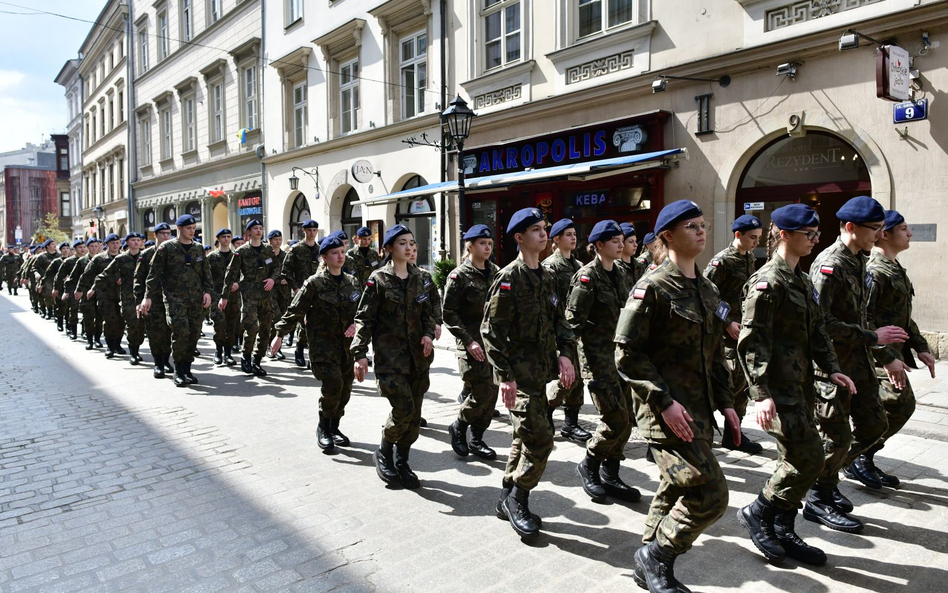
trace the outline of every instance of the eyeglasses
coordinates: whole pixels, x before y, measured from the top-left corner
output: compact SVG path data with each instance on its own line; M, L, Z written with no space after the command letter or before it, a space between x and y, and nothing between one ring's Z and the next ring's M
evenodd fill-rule
M869 225L861 223L853 223L857 226L864 228L869 229L875 232L883 231L885 225Z
M817 241L821 236L821 231L809 231L793 230L792 232L804 234L809 241Z
M701 223L690 222L679 227L693 232L706 231L710 229L710 224L705 222Z

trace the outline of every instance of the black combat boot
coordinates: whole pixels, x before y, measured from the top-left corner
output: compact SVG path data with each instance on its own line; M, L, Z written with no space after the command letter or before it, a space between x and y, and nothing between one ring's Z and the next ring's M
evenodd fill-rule
M846 497L842 494L837 486L833 488L831 492L833 504L836 509L844 513L851 513L854 509L853 503Z
M60 333L64 331L63 319L59 316L57 314L56 319L56 325L57 329Z
M420 487L420 482L417 476L411 469L408 463L410 452L410 447L406 447L396 446L394 456L394 467L399 480L403 486L408 489L416 489Z
M105 356L108 359L112 359L117 353L116 348L115 350L114 340L106 338L107 353L106 351Z
M505 502L512 490L513 486L513 482L503 481L501 495L495 509L497 517L502 520L507 521L509 520ZM539 529L542 528L542 520L538 515L531 513L531 517Z
M486 460L492 460L496 458L496 452L485 444L483 440L483 436L485 432L484 428L471 427L471 437L468 443L468 448L470 452L476 456Z
M379 448L375 454L375 463L378 475L384 483L391 484L397 481L399 477L395 470L393 458L393 444L383 439Z
M87 334L87 345L85 349L89 351L93 350L95 349L94 340L93 334L89 333L91 334Z
M885 446L882 444L876 444L869 448L863 455L865 459L864 464L867 468L872 470L876 474L883 486L894 488L900 486L900 481L898 477L884 472L874 465L874 455Z
M201 355L201 353L198 348L195 347L193 351L193 356L196 357L200 357ZM202 337L203 337L203 332L201 333Z
M121 337L114 340L114 346L115 352L119 355L124 355L128 353L121 345Z
M584 443L590 439L592 435L581 427L578 422L579 407L572 407L570 408L564 408L564 421L560 430L560 435L566 439L578 443Z
M253 375L259 377L263 377L267 376L266 371L262 368L261 363L261 357L255 355L253 358L251 370Z
M641 493L635 488L624 483L619 476L620 462L619 458L602 461L600 472L601 483L607 494L612 497L627 502L635 502L641 499Z
M138 353L138 346L134 346L130 345L129 348L129 363L134 366L137 366L142 359L141 358Z
M468 424L456 419L449 427L449 433L451 440L451 444L452 448L457 455L462 458L466 458L470 453L467 442L467 436Z
M759 444L752 441L741 431L741 440L739 445L735 445L733 441L733 434L729 423L725 421L721 446L730 450L734 450L753 455L760 454L764 448Z
M339 426L341 418L334 418L329 420L329 426L332 439L336 445L346 447L350 445L350 439L339 430Z
M553 418L553 414L555 409L551 406L548 406L547 411L547 416L550 427L551 432L555 433L555 427Z
M187 378L184 373L184 363L179 361L175 361L175 370L173 374L173 380L174 384L178 387L186 387L188 383Z
M510 493L505 499L504 504L508 520L515 531L523 540L531 540L536 539L539 535L539 528L533 518L529 508L529 491L523 489L518 486L514 485Z
M577 467L577 472L581 479L583 490L589 495L593 502L601 503L605 501L607 494L605 489L601 481L599 473L601 462L587 452L584 460L579 463Z
M843 473L849 479L860 482L868 488L878 490L882 488L883 484L876 472L873 460L864 454L858 456L849 467L844 468Z
M188 384L198 384L198 380L191 372L191 367L192 361L188 361L184 363L185 367L183 373L186 379Z
M747 529L752 540L755 545L769 561L780 561L786 556L786 552L775 534L774 525L776 510L772 503L761 493L754 502L740 509L737 513L737 518L740 524Z
M831 529L849 533L857 533L862 531L863 525L861 521L841 511L834 505L832 490L819 489L815 486L808 492L803 512L803 516L806 520L821 523Z
M223 349L223 359L224 363L228 366L232 366L236 364L236 360L232 357L232 347L225 346Z
M286 344L288 347L292 347L294 342L295 332L296 334L295 330L290 332L290 333L287 337Z
M95 337L95 343L98 348L102 348L103 344L101 338L101 334L96 334Z
M165 355L157 353L153 353L154 364L153 373L153 377L157 379L161 379L165 378L165 372L163 363Z
M299 367L306 367L306 363L305 354L303 347L298 345L294 353L294 358L295 364Z
M217 343L215 354L213 358L213 362L218 365L223 365L223 346Z
M796 508L788 510L781 510L777 512L774 523L775 533L788 557L810 565L821 566L827 562L826 554L821 550L809 545L796 534L794 529L795 519L797 512Z
M462 390L459 394L457 400L459 404L463 404L471 392L470 384L465 382L463 386Z
M317 430L317 445L325 453L331 453L334 449L334 442L331 437L330 420L320 414Z
M171 354L166 352L163 356L163 364L164 368L167 373L174 373L174 367L171 362Z
M241 360L241 371L246 374L252 374L253 372L250 355L244 354Z
M670 550L661 547L655 539L648 544L643 546L635 553L635 567L633 573L633 579L640 588L646 589L652 593L691 593L689 589L677 580L674 574L674 565L677 554Z

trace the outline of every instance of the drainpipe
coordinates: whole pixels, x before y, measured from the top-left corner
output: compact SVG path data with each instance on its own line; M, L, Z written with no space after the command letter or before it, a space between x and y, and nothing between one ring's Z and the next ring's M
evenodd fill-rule
M137 181L137 172L136 127L133 123L135 101L134 60L134 49L135 45L132 41L132 3L128 2L128 11L125 16L126 32L125 39L126 49L125 53L126 65L126 99L125 120L127 128L127 143L125 165L129 168L126 177L126 185L128 217L128 228L129 232L137 231L137 217L135 213L133 181Z
M258 116L261 130L260 137L265 138L263 133L264 125L263 115L264 113L264 93L265 85L263 81L265 77L265 68L266 18L267 10L265 10L266 0L260 0L261 14L261 40L259 52L260 52L259 58L260 102L258 109ZM267 229L267 223L266 218L268 199L268 190L266 166L262 159L266 156L265 145L261 144L260 148L262 149L258 155L261 159L261 219ZM240 220L238 215L237 220Z
M440 32L439 36L440 52L441 96L440 109L445 111L447 103L447 36L446 32L447 24L447 0L440 0ZM440 199L440 259L443 260L447 258L446 237L448 229L446 208L447 204L446 193L442 191ZM442 126L441 151L441 182L447 181L448 158L445 146L446 136Z

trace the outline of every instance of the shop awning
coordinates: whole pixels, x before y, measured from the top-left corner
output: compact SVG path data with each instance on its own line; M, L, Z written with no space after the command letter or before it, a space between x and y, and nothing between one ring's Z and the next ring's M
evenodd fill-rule
M677 160L679 155L684 155L687 160L687 151L684 147L660 151L617 157L581 163L477 177L468 177L465 182L465 191L472 192L494 190L523 183L561 179L580 180L598 179L604 177L665 166ZM354 205L380 205L394 203L403 200L445 192L455 192L459 189L456 180L426 185L374 198L353 202Z

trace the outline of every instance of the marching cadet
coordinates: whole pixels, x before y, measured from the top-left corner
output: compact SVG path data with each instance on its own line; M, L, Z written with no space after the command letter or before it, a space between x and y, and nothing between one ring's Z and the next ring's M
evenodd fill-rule
M712 449L713 410L718 409L731 424L735 443L739 444L740 434L724 359L723 334L729 311L713 284L702 276L694 261L706 247L706 226L701 209L691 200L679 200L664 207L656 220L655 233L667 254L652 273L647 273L636 285L620 316L616 332L616 361L620 375L631 384L634 394L638 431L650 444L660 475L659 485L650 507L643 535L644 545L635 553L634 581L654 593L684 590L674 575L675 558L687 552L699 535L722 516L728 505L728 485Z
M321 393L319 401L319 422L317 430L317 445L326 453L331 453L336 446L349 446L349 440L338 428L350 397L354 375L354 363L350 348L355 331L354 318L362 292L356 278L341 271L346 255L342 240L334 235L323 239L319 247L319 254L326 266L304 280L287 310L275 326L276 334L270 348L271 353L279 350L284 336L291 332L300 323L304 323L308 338L311 367L314 377L321 382Z
M315 220L308 219L301 225L304 235L304 240L291 247L284 260L280 275L281 279L285 281L294 295L301 289L306 279L316 273L320 266L320 254L321 244L317 243L318 230L319 226ZM307 331L301 331L295 347L294 362L299 367L306 367L305 350L308 344ZM365 278L359 282L360 291L364 284ZM294 329L291 328L288 333L292 339Z
M577 237L575 225L572 220L564 218L553 224L550 232L550 236L555 246L554 252L542 262L543 267L551 272L556 282L556 295L559 303L566 304L571 280L582 264L572 253L577 247ZM583 385L581 381L576 381L567 389L555 379L547 387L547 396L550 401L548 409L549 421L553 427L552 415L556 407L564 406L564 420L559 434L564 438L583 445L593 436L578 424L578 415L584 399ZM579 360L574 358L571 362L574 369L579 369Z
M158 379L164 378L166 372L173 373L175 368L170 363L171 351L171 331L167 322L164 298L158 285L149 293L150 305L148 310L141 309L146 293L146 284L153 260L159 246L171 239L171 226L164 221L154 226L155 243L140 253L136 267L133 291L138 307L139 316L144 319L144 325L154 362L153 377Z
M16 275L19 268L23 262L23 258L17 245L11 245L4 256L0 260L0 276L2 274L7 284L8 295L18 295L18 284L16 280Z
M824 470L807 496L803 517L839 531L856 532L863 530L863 523L850 515L854 506L838 489L840 469L848 465L859 481L881 487L877 476L861 463L859 456L886 434L887 422L870 348L903 342L909 337L903 328L891 325L875 329L866 316L872 276L866 269L866 259L861 252L869 251L883 234L885 213L881 204L866 195L849 199L836 214L840 222L840 236L836 243L818 255L810 268L811 279L818 293L827 331L833 342L842 371L854 381L857 393L851 395L829 383L818 374L818 395L817 414L825 455ZM894 384L901 389L905 382L904 363L897 358L883 367Z
M429 296L429 304L435 319L435 340L439 340L442 332L443 318L443 309L441 295L430 273L424 268L417 266L418 250L418 246L416 241L412 240L410 246L409 265L415 268L422 276L422 282ZM420 417L420 427L427 427L427 421L424 417ZM429 365L433 363L434 359L434 350L428 356ZM347 254L347 262L352 262L351 257Z
M792 204L772 211L768 245L769 260L743 287L743 317L736 347L738 360L749 381L749 396L754 400L758 424L776 439L778 452L776 470L755 501L739 510L737 519L748 531L756 547L771 561L780 560L787 556L808 564L821 565L826 562L826 553L805 543L795 532L795 518L804 498L824 467L823 447L815 419L816 399L813 364L817 364L835 384L855 393L855 384L841 373L832 342L824 327L818 295L805 272L799 266L800 259L809 255L819 240L819 219L814 209L802 204Z
M627 283L623 288L624 292L626 296L630 293L633 286L644 273L647 268L634 257L638 247L636 230L633 224L626 222L619 225L623 233L623 250L620 258L614 262L625 270Z
M752 215L743 215L736 218L731 228L734 238L731 244L712 258L704 272L705 277L716 285L723 301L727 303L730 309L724 337L725 353L728 367L731 373L732 388L734 396L734 408L739 420L743 420L748 403L747 384L743 370L737 360L736 345L740 330L742 294L742 290L750 275L754 273L756 260L753 251L758 245L763 232L760 220ZM732 432L729 426L725 425L722 436L722 447L754 455L761 452L763 448L760 444L753 442L741 433L740 445L735 445L731 437Z
M221 290L222 297L218 303L218 308L222 310L226 309L230 293L239 289L241 298L241 321L245 337L241 367L242 372L260 377L266 376L266 371L262 369L261 361L269 344L270 331L273 325L273 298L270 292L275 286L280 269L276 262L272 246L262 242L263 226L259 220L253 218L245 226L250 240L235 251L225 275L224 285Z
M240 329L240 311L241 303L239 293L233 290L229 294L228 304L223 311L215 307L211 308L211 317L214 329L214 339L216 350L213 360L215 364L220 365L225 364L229 366L236 364L231 351L236 342L236 336ZM220 228L216 234L218 249L208 255L208 263L210 270L212 283L211 288L212 302L217 303L223 298L221 291L224 286L224 276L233 256L231 245L233 235L229 228Z
M624 501L633 502L640 499L640 491L625 484L619 477L620 462L625 459L624 448L631 436L633 408L631 390L622 380L616 368L614 335L620 312L629 294L626 268L617 264L624 250L624 231L613 219L596 223L588 239L593 261L580 268L572 280L565 312L566 322L578 340L582 374L600 416L600 421L595 433L586 444L587 454L577 468L584 491L595 502L605 502L607 495Z
M44 293L44 274L53 261L60 258L59 252L52 239L47 239L39 246L42 248L37 251L38 254L33 263L31 270L31 281L36 295L36 299L41 318L46 319L53 319L52 307L51 288Z
M380 266L381 260L377 252L371 248L371 242L372 240L371 231L368 227L362 226L355 233L355 237L354 246L347 252L347 256L353 267L357 278L360 282L360 286L363 286L371 273Z
M8 259L8 254L12 254L12 246L5 247L0 244L0 250L2 250L2 253L0 253L0 290L2 290L4 281L6 280L6 274L5 272Z
M138 365L143 359L139 354L139 349L144 340L144 329L142 321L138 318L137 303L134 294L134 275L144 239L140 233L132 232L123 239L128 249L114 258L96 278L93 289L99 296L100 301L108 294L109 305L105 308L111 316L117 314L121 317L118 321L105 321L107 345L111 341L106 358L112 358L119 351L122 334L110 337L108 328L119 321L125 326L129 348L129 364Z
M211 305L210 287L211 277L202 246L194 241L196 222L194 216L185 214L176 219L177 238L163 243L158 247L152 260L145 283L145 297L140 306L141 311L147 315L151 307L153 297L160 294L164 301L167 317L171 332L171 352L175 367L173 381L178 388L199 382L191 372L191 365L194 359L194 352L200 335L205 309Z
M397 223L386 232L383 243L391 258L388 263L372 273L366 282L356 315L356 334L351 346L354 362L355 378L360 382L364 381L367 370L367 350L371 341L375 355L376 382L381 395L388 400L392 408L384 427L381 444L374 457L379 477L388 484L398 481L406 488L412 489L420 487L419 479L409 466L410 447L418 439L423 399L429 385L429 357L432 353L435 328L435 318L422 275L417 267L410 265L413 236L406 226Z
M490 229L485 225L479 224L471 227L463 236L467 260L449 273L444 292L443 316L449 330L456 339L456 352L460 374L465 386L466 395L456 419L449 427L452 448L459 457L465 458L471 453L484 459L491 460L496 458L496 452L484 443L483 436L490 424L496 404L498 384L494 381L491 367L487 364L480 331L487 293L499 268L489 260L493 250L493 241ZM471 439L467 439L467 428L471 427Z
M897 360L904 362L904 372L918 367L912 354L913 348L917 353L917 357L929 370L931 377L935 377L934 359L930 353L928 344L912 317L913 286L905 270L898 260L899 254L910 248L911 232L902 215L896 211L890 210L885 212L885 225L882 237L874 246L867 267L873 279L868 306L869 323L877 327L896 326L906 331L908 338L904 343L891 344L883 348L873 349L877 376L880 382L880 394L887 418L888 427L879 440L865 451L858 459L863 468L875 474L882 486L895 487L900 483L898 477L884 472L874 465L874 455L884 447L886 441L903 427L914 412L916 403L914 393L907 376L904 380L904 386L900 388L889 379L885 366ZM843 472L850 478L858 479L857 475L849 468Z
M44 298L51 319L55 319L58 331L63 331L64 327L63 309L60 302L57 298L57 293L55 289L55 278L62 265L63 261L70 256L70 248L68 242L61 242L58 247L58 252L55 258L51 260L42 277L42 286Z
M79 260L70 278L75 275L75 281L70 283L75 286L74 296L80 303L80 311L83 316L83 327L87 340L86 350L91 350L97 347L102 348L101 337L103 329L103 321L97 307L97 302L94 297L86 294L97 272L86 278L85 271L90 268L94 259L102 254L103 243L93 237L86 241L89 251L87 255L89 259L85 262ZM117 240L114 244L117 250Z
M657 240L657 235L653 232L647 232L643 239L644 251L636 260L640 265L642 269L646 271L654 269L658 265L653 265L656 252L660 249L661 242Z
M119 293L116 286L106 286L100 291L96 291L94 285L97 278L118 255L120 247L120 239L116 234L110 233L103 242L107 250L95 256L87 265L79 280L78 290L84 293L87 299L93 300L96 305L96 314L101 321L102 329L106 339L107 350L106 357L111 359L116 354L125 355L126 351L121 347L121 340L124 330L120 309Z
M485 353L499 387L499 395L509 412L513 430L513 437L497 509L498 514L508 519L513 529L522 539L531 540L539 536L539 519L529 509L529 494L539 483L553 448L553 429L549 422L547 384L558 375L562 388L571 389L575 378L572 360L576 359L575 339L565 322L554 275L539 262L539 254L546 248L548 239L543 216L538 208L526 208L515 212L509 221L506 234L518 244L519 256L496 274L488 294L481 330Z
M92 307L82 293L78 291L78 284L82 273L94 254L98 253L100 249L100 244L97 238L91 237L82 244L85 246L84 253L77 259L73 268L69 273L63 284L63 289L71 298L75 310L73 314L76 324L74 330L78 330L78 315L80 311L83 315L82 324L83 334L87 341L86 349L91 351L94 347L93 340L95 315L94 314L94 303ZM91 307L92 313L88 312Z
M276 323L282 317L292 298L290 287L287 280L281 277L282 269L288 252L282 250L283 239L282 232L278 230L271 230L268 234L268 241L274 253L274 260L277 272L277 279L274 288L271 292L273 300L273 312L272 323ZM279 350L270 357L285 360L285 355ZM268 341L273 332L272 328L268 334Z
M78 302L72 297L76 287L67 287L67 281L78 263L88 252L84 241L78 239L72 242L72 254L63 261L54 279L54 297L59 300L63 308L64 325L68 336L73 340L77 339L78 325Z

